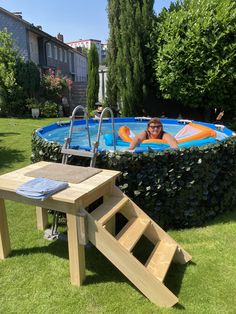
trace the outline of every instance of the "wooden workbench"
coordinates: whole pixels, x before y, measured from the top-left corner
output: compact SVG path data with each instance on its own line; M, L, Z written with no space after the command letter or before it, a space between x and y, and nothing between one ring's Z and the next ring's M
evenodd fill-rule
M4 259L10 254L11 250L10 241L5 204L4 199L30 204L36 206L37 222L38 229L45 229L47 221L47 210L50 209L65 213L67 217L68 237L69 260L71 283L75 285L80 286L85 278L85 258L83 240L83 224L81 224L81 216L83 218L83 209L101 197L108 195L114 187L116 178L119 174L119 171L103 170L98 173L78 184L70 183L68 188L56 193L44 201L36 200L24 197L16 193L16 189L25 182L34 179L26 175L31 171L39 169L53 163L43 162L39 162L9 173L0 176L0 259ZM78 240L82 238L82 241Z

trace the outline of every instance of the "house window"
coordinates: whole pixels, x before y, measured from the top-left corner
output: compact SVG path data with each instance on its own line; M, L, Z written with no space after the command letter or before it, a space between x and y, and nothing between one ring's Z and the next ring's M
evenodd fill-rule
M63 53L62 48L59 48L59 59L62 63L63 61Z
M47 51L48 57L52 58L52 47L51 43L47 43Z
M68 54L69 60L69 70L72 71L72 57L71 53Z
M67 52L68 51L64 50L64 62L67 63Z
M58 59L57 46L54 46L54 59L57 60Z

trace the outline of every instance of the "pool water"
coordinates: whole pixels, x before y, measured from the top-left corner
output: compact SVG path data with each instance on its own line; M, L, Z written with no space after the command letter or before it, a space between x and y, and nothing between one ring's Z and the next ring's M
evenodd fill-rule
M83 146L89 146L88 135L85 125L75 125L73 128L73 132L71 145L72 147ZM44 139L62 144L64 143L64 139L68 136L69 130L69 126L63 126L63 125L59 128L53 129L47 132L43 133ZM99 147L102 149L110 150L114 148L111 146L106 146L105 141L103 135L107 134L112 133L112 127L111 123L102 124L102 130L100 139L100 143ZM136 134L145 130L148 122L131 122L127 123L132 132ZM177 134L177 132L184 126L177 124L175 125L163 124L164 130L169 133L173 135ZM98 124L89 125L91 141L92 144L96 141L98 129ZM124 125L124 123L117 123L116 121L115 126L116 135L120 127ZM121 150L126 150L128 147L120 146L116 146L116 149Z
M69 133L70 121L62 121L60 122L49 125L37 130L36 133L42 138L47 141L54 142L64 145L64 139L68 137ZM78 148L79 147L87 149L90 149L89 145L88 134L86 128L85 120L75 120L73 130L72 139L70 147ZM147 126L147 120L136 120L139 118L116 118L114 123L116 136L120 127L125 125L129 127L131 131L135 134L137 134L145 130ZM105 144L104 135L108 134L112 134L112 125L110 119L105 119L102 124L100 140L99 147L100 150L105 150L109 151L114 149L114 146L108 146ZM175 136L185 125L181 121L174 119L161 119L165 131ZM198 123L209 127L215 130L217 134L216 140L221 141L228 137L232 135L232 131L223 126L223 129L218 129L215 125L207 123L193 121L194 123ZM99 122L98 120L90 119L89 122L89 127L92 146L96 140L97 136ZM122 151L127 150L128 144L126 146L122 145L123 146L116 145L116 149ZM200 146L196 142L194 146ZM193 145L190 142L189 146ZM187 146L184 143L183 146Z

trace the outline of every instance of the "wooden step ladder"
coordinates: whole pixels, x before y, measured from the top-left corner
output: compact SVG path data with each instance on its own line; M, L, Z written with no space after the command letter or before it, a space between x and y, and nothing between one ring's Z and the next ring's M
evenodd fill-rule
M191 256L178 244L130 199L118 188L114 187L110 195L104 196L102 204L96 208L90 213L84 209L83 213L86 218L87 234L87 239L117 267L143 294L155 304L163 306L170 307L177 303L178 299L163 283L171 262L177 262L183 264L191 260ZM139 261L133 254L133 250L136 245L142 236L145 236L152 244L154 248L144 264ZM128 221L121 231L115 235L115 215L118 213L125 217Z

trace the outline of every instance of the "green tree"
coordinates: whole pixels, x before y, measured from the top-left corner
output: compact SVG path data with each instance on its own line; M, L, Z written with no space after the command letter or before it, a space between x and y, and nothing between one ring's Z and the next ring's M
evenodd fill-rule
M108 71L107 94L107 103L112 107L119 106L123 115L127 116L132 115L138 115L143 114L143 110L145 105L145 100L148 94L148 90L151 85L151 80L150 61L148 49L148 44L150 40L150 33L153 17L153 0L108 0L109 31L108 50Z
M155 47L156 51L155 62L156 77L164 97L171 99L176 99L189 106L209 108L219 107L228 110L235 106L236 94L236 76L235 72L236 58L235 50L236 46L235 34L236 12L236 5L234 0L184 0L181 5L169 11L163 12L155 31L157 39Z
M109 28L109 35L107 55L108 70L107 77L107 81L106 104L114 110L116 111L118 108L118 81L117 76L118 72L117 67L117 60L118 48L120 44L120 23L119 19L120 13L120 0L114 1L116 0L109 0L108 3Z
M22 58L18 58L17 60L16 67L16 80L17 84L21 87L26 98L29 98L36 97L40 88L40 74L39 70L37 66L34 62L30 61L25 62Z
M87 94L87 103L88 111L94 110L95 108L95 104L98 100L99 84L99 75L98 71L99 67L99 59L97 49L95 44L92 44L88 54L88 80L86 96Z
M12 88L16 83L15 77L16 63L16 57L17 53L15 49L14 51L13 45L13 41L10 34L6 31L0 31L0 85L7 90Z
M1 114L6 115L11 112L11 106L8 102L9 99L14 92L17 85L15 76L16 72L16 61L17 53L13 46L13 41L10 34L5 30L0 32L0 90L0 102Z

